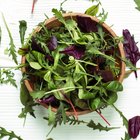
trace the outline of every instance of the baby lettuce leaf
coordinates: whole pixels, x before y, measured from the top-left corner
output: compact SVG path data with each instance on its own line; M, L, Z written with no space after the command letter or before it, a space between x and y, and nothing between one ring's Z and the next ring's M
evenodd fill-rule
M135 137L136 139L139 134L140 130L140 116L136 116L134 117L130 119L129 118L128 127L128 131L130 136L135 139Z
M9 137L8 140L15 139L20 140L24 140L19 136L18 136L12 131L10 132L5 129L6 128L0 127L0 139L4 138L5 137Z
M20 20L22 21L19 21L20 26L19 24L19 30L21 43L23 46L24 42L24 39L25 33L27 29L27 22L24 20Z
M6 28L9 36L10 41L9 46L10 44L10 48L8 50L9 56L12 56L12 58L16 64L18 64L17 60L17 56L15 48L16 48L14 44L14 42L12 36L12 35L8 26L5 19L4 15L2 13L2 17Z

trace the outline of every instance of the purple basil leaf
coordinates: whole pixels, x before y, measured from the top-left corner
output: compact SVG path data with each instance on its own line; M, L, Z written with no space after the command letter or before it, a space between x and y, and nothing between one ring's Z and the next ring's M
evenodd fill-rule
M137 46L137 44L134 39L134 36L131 36L130 32L128 32L130 31L126 29L124 30L123 31L124 43L123 44L126 56L126 58L130 60L131 64L132 63L135 67L137 62L140 58L140 54L139 50ZM137 73L135 70L135 75L137 79Z
M139 135L140 129L140 116L136 116L132 118L131 118L128 123L128 132L131 138L135 138Z
M76 59L81 59L82 57L85 53L85 48L84 47L72 45L73 46L70 46L66 48L62 51L59 53L62 53L72 56Z
M114 77L112 72L108 70L101 70L97 73L103 78L102 80L103 82L107 82L115 80L114 79Z
M51 96L47 98L43 98L43 99L39 101L42 103L47 103L45 104L52 103L54 100L55 102L55 97L53 96Z
M44 54L45 53L43 49L41 48L41 44L37 43L36 39L33 37L32 38L31 46L32 50L35 50L36 51Z
M77 20L78 26L82 32L88 33L91 32L97 32L98 31L97 24L97 23L93 21L90 17L87 17L77 16Z
M54 36L52 36L49 41L48 43L48 47L50 51L54 51L56 49L57 45L57 38Z

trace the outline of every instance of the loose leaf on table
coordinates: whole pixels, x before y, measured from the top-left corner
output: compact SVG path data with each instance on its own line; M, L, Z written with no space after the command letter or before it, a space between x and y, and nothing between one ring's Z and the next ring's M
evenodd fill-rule
M122 140L130 140L131 138L127 132L125 132L125 137L123 138L120 139Z
M1 43L2 33L1 26L0 29L0 45Z
M130 119L129 120L128 125L128 129L129 135L133 138L137 138L138 134L139 136L140 128L140 116L136 116Z
M10 44L10 48L8 50L9 56L12 56L12 58L16 64L18 64L17 60L17 56L15 48L16 48L14 44L14 42L12 36L12 35L8 26L5 19L4 15L2 13L2 17L6 28L9 36L10 41L9 46Z
M136 9L140 11L140 0L134 0L134 2L135 2L137 6Z
M24 82L21 82L20 95L20 100L24 107L23 109L22 107L22 111L19 115L19 118L25 118L25 120L27 115L29 112L31 116L32 115L34 117L35 117L33 107L34 106L36 105L33 100L31 96L30 95L30 94L25 85Z
M24 140L19 136L18 136L12 131L10 132L5 129L6 128L0 127L0 139L7 137L9 137L8 140L15 139L16 138L18 140Z
M97 12L98 14L99 8L99 4L95 5L94 5L88 8L85 12L85 14L93 16L96 16Z
M140 58L140 54L139 50L137 46L137 44L134 39L134 36L131 35L129 31L130 30L125 29L124 31L123 29L123 34L124 40L123 44L126 56L127 59L130 60L131 64L132 63L135 67L137 62ZM137 79L137 73L135 70L135 76Z
M118 112L121 117L123 121L123 124L126 128L128 131L128 121L121 111L116 107L113 105L111 106Z
M27 22L24 20L19 21L20 25L19 26L19 30L21 43L23 46L24 42L24 38L27 27Z
M95 124L93 120L91 120L87 125L88 127L93 128L93 130L105 131L109 131L114 129L118 129L118 127L106 127L108 126L105 127L100 124L101 123Z
M0 84L5 84L9 83L15 87L17 87L16 82L16 80L12 77L14 77L14 73L10 70L2 69L0 69Z

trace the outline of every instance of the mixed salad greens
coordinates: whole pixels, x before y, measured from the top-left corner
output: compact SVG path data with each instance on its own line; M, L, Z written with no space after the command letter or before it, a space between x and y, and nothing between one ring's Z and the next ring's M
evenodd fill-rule
M137 78L136 68L136 64L140 57L140 53L133 36L130 33L127 29L123 30L123 39L121 38L112 36L102 25L107 16L104 10L97 16L101 18L99 23L92 21L90 17L79 15L65 19L61 12L65 12L61 6L60 11L53 9L52 11L59 22L59 26L48 28L45 21L39 24L38 31L34 31L25 42L24 39L25 32L27 28L27 24L24 20L20 21L19 31L21 40L21 47L18 52L22 57L22 63L13 69L24 69L21 83L20 100L24 107L19 117L27 119L25 118L29 112L35 118L34 110L33 106L41 104L48 108L48 116L44 117L48 122L48 125L52 125L52 129L58 125L65 124L75 125L82 123L93 129L97 129L101 131L108 131L114 129L118 129L118 127L103 126L99 123L96 123L92 120L88 122L78 119L79 112L85 111L85 110L97 112L108 125L110 125L108 121L104 117L101 112L101 110L108 106L112 107L119 113L123 120L123 124L126 128L125 137L120 140L129 140L138 136L140 129L140 116L136 116L128 121L121 111L118 110L114 105L117 99L117 93L123 90L123 87L119 80L119 77L121 73L121 68L120 66L123 60L131 69ZM17 87L15 79L13 79L13 74L12 68L6 69L0 69L0 83L3 84L9 83L16 87ZM13 39L5 19L3 15L3 19L10 39L10 47L7 51L17 65L17 56ZM13 131L9 132L4 128L0 126L0 139L9 135L9 139L15 138L22 140L22 137L16 136ZM96 15L99 9L100 2L90 8L84 13L94 16ZM125 54L127 59L121 57L118 46L119 42L123 42ZM24 81L28 81L32 90L29 90ZM0 27L0 41L2 31ZM72 113L72 117L68 115L68 112ZM52 111L54 107L55 112ZM140 2L136 1L136 4Z

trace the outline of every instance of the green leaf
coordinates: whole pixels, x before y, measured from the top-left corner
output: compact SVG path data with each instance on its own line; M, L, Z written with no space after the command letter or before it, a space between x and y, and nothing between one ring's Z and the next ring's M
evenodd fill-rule
M102 103L100 98L96 98L91 100L90 101L90 107L93 111L94 110L98 109L101 105Z
M34 117L35 117L33 107L34 106L36 105L33 100L31 96L24 83L24 81L21 81L20 96L20 100L23 105L24 105L24 108L22 108L22 112L20 113L18 117L21 118L25 118L25 120L27 115L29 112L31 116L32 115Z
M127 132L125 132L125 137L123 138L120 139L122 140L131 140L131 138Z
M91 120L87 125L88 127L93 128L93 130L105 131L109 131L114 129L118 129L118 127L106 127L108 126L105 127L100 124L101 123L95 124L93 120Z
M25 85L24 82L21 82L20 93L20 99L21 103L25 106L30 99L30 97L31 99L30 94Z
M140 11L140 0L134 0L134 2L135 2L137 6L136 9Z
M19 21L20 25L19 26L19 30L21 43L23 46L24 42L24 38L27 27L27 22L24 20Z
M61 12L54 8L53 7L52 11L54 14L56 18L59 18L57 19L65 25L66 23L63 17Z
M98 14L99 8L99 4L95 5L94 5L88 8L85 12L85 14L91 15L92 16L96 16L97 12Z
M1 43L2 35L2 31L0 26L0 45Z
M123 88L122 84L118 81L112 81L108 83L107 84L106 89L110 91L116 92L124 90L123 89Z
M39 70L43 67L37 62L30 62L29 65L34 69Z
M112 104L116 102L118 98L118 97L117 93L113 92L109 92L108 96L106 100L109 104Z
M9 36L10 42L9 44L10 46L9 50L8 48L9 56L12 56L12 58L16 64L18 64L17 60L17 56L15 48L16 48L14 44L14 42L12 36L12 35L8 26L5 19L3 14L2 13L2 17L6 28Z
M10 70L6 69L8 70L4 69L0 69L0 84L5 84L9 83L15 87L17 88L16 81L13 77L14 77L14 73Z
M92 93L85 90L81 88L81 89L78 90L78 95L79 99L90 99L95 98L96 94L97 93Z
M49 115L48 113L48 125L54 125L55 123L55 113L51 110L51 106L49 106L48 111Z
M0 139L7 137L9 137L8 140L15 139L20 140L24 140L19 136L18 136L12 131L10 131L10 132L5 129L6 128L0 127Z
M30 93L31 97L33 97L35 99L41 99L44 95L45 91L40 90L38 91L34 91Z
M121 117L123 121L123 124L126 128L128 131L128 121L121 111L116 107L113 105L111 106L118 112Z

